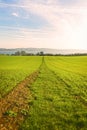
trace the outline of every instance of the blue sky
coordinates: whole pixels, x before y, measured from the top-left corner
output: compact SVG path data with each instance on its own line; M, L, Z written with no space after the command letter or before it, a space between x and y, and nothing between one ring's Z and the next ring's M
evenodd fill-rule
M85 0L0 0L0 48L19 48L23 47L25 48L29 47L44 48L49 48L68 49L87 49L87 35L86 37L87 31L87 1Z

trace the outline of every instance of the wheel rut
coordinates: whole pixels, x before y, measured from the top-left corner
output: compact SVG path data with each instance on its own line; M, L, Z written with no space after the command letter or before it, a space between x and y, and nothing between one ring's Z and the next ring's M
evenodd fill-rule
M30 86L36 79L38 77L39 71L37 71L33 73L20 83L7 95L1 99L0 100L0 130L17 130L19 127L21 122L24 120L25 116L27 116L27 112L29 109L29 103L28 101L31 94L29 89L28 86Z
M29 112L30 116L27 118L25 120L21 126L20 125L20 130L31 130L35 129L44 130L45 127L48 130L52 129L50 128L51 124L53 127L51 128L59 128L58 127L56 123L57 123L61 122L62 118L59 112L62 108L61 106L61 102L64 106L70 96L68 91L66 89L67 86L66 85L53 71L49 69L44 60L43 58L42 66L41 66L39 75L36 81L35 82L32 86L32 90L30 91L34 94L32 95L34 100ZM65 97L66 99L66 100L64 99ZM65 110L62 111L65 112ZM62 94L63 93L65 94ZM58 120L60 121L57 121ZM53 125L52 124L53 122Z

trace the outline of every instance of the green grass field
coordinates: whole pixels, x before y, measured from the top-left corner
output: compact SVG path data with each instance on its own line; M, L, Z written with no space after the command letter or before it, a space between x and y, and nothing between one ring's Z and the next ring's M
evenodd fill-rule
M40 57L35 57L29 56L31 57L23 56L11 56L13 57L9 56L0 56L0 97L4 96L6 94L12 90L19 82L25 79L25 77L26 77L32 73L33 72L37 70L40 65L42 61L42 58Z
M7 90L11 91L12 88L19 82L34 71L39 69L39 74L36 81L30 86L31 85L28 86L31 93L29 105L29 110L25 119L20 126L19 130L87 130L87 56L45 56L44 58L37 56L39 57L12 57L8 56L10 57L0 57L0 63L1 61L0 68L0 77L1 75L0 82L0 89L1 95L3 95L8 92ZM7 87L3 86L7 84ZM14 80L11 79L13 78Z

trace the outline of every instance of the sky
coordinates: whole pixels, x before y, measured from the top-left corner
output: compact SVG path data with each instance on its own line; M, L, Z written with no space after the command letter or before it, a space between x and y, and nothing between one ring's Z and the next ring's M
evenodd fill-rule
M0 48L28 48L32 47L33 48L44 48L63 49L82 49L87 50L87 0L0 0Z

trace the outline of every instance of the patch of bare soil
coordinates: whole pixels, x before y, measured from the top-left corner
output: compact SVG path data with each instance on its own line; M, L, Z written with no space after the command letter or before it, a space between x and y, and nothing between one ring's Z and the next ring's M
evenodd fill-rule
M29 101L28 103L29 97L31 94L28 87L27 86L27 85L31 85L36 79L38 75L38 72L36 72L32 74L19 84L7 95L4 98L0 99L0 130L18 130L19 127L22 122L27 115L27 111L29 110Z

